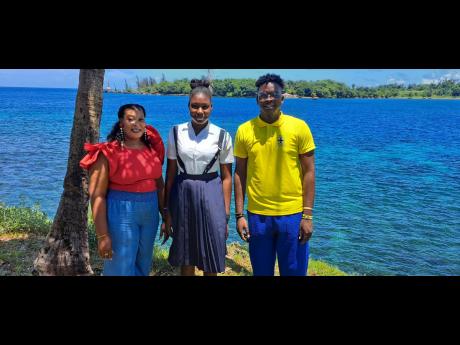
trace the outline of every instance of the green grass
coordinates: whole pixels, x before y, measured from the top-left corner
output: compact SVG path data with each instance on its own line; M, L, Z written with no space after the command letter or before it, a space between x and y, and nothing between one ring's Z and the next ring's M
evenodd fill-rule
M40 234L44 234L46 235L50 228L52 222L43 211L42 212L38 203L31 207L25 207L24 205L16 206L8 206L3 203L0 203L0 234L11 232L22 232Z
M51 228L52 222L40 209L38 203L31 208L26 206L10 207L0 202L0 275L32 275L33 262L42 246L47 235ZM248 245L235 242L227 245L226 271L219 276L252 276L252 269L249 258ZM179 269L171 266L167 260L169 252L165 247L155 246L153 264L151 275L158 276L172 276L179 275ZM90 262L95 275L101 275L104 261L97 256L97 240L93 221L89 211L88 238L90 253ZM333 266L321 261L310 259L308 272L308 276L343 276L348 274ZM275 275L280 275L276 264ZM202 271L196 270L196 275L202 275Z
M317 276L347 276L348 274L342 271L338 268L324 262L311 259L309 261L308 275Z
M32 275L33 265L33 261L36 257L40 248L42 247L46 236L32 232L28 233L23 231L9 231L0 234L0 276L6 275L23 276L28 276Z
M237 242L234 242L227 245L226 267L226 271L218 275L225 276L252 276L252 269L249 256L248 247L246 244L241 244ZM168 253L167 249L156 246L155 248L154 255L152 275L178 275L179 271L169 265L167 261ZM310 259L309 261L308 276L346 276L349 275L336 267L321 261ZM275 276L279 276L278 264L275 264ZM196 270L196 275L202 275L202 271Z

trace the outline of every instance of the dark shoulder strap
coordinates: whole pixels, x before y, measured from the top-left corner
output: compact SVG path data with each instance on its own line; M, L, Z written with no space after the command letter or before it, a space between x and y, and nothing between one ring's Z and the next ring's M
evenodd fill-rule
M213 158L206 167L203 173L204 174L208 173L208 172L212 167L215 163L219 156L222 149L224 137L225 135L225 130L221 129L220 131L218 143L218 149L214 157Z
M178 142L177 138L178 132L178 126L174 126L173 128L174 140L176 152L176 156L178 163L180 167L183 171L185 173L187 173L185 167L185 165L179 155L178 150Z
M222 150L223 142L225 134L225 130L221 129L220 131L218 144L218 148L219 152Z

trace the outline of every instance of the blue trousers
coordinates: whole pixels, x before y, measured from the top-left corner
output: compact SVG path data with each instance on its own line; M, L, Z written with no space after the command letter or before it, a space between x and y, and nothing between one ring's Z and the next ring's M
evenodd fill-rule
M308 267L309 247L308 242L302 246L299 241L299 231L302 213L283 216L265 216L248 212L248 224L250 233L249 244L249 253L254 276L273 276L275 264L276 256L278 257L278 265L281 276L306 276Z
M137 193L109 190L107 197L107 208L108 226L112 244L113 255L111 260L104 260L103 276L148 276L151 270L155 237L158 229L159 221L159 212L158 207L157 192Z

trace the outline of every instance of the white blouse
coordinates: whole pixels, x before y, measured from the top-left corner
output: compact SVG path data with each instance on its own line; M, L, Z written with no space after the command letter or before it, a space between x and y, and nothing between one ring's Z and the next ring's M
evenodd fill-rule
M207 166L213 158L218 149L218 141L221 128L214 125L209 122L205 128L200 131L198 135L195 134L191 121L178 125L177 138L179 155L183 162L186 170L188 174L202 174ZM227 132L225 132L222 148L219 158L207 173L217 172L219 168L219 164L228 164L234 162L231 135ZM171 128L168 138L167 159L177 159L173 128ZM183 173L179 163L177 168Z

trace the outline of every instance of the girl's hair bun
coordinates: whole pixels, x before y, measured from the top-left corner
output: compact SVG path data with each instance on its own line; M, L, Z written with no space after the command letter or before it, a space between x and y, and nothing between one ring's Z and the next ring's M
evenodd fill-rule
M209 88L210 84L210 81L207 80L193 79L190 82L190 86L193 91L194 88L201 87Z

